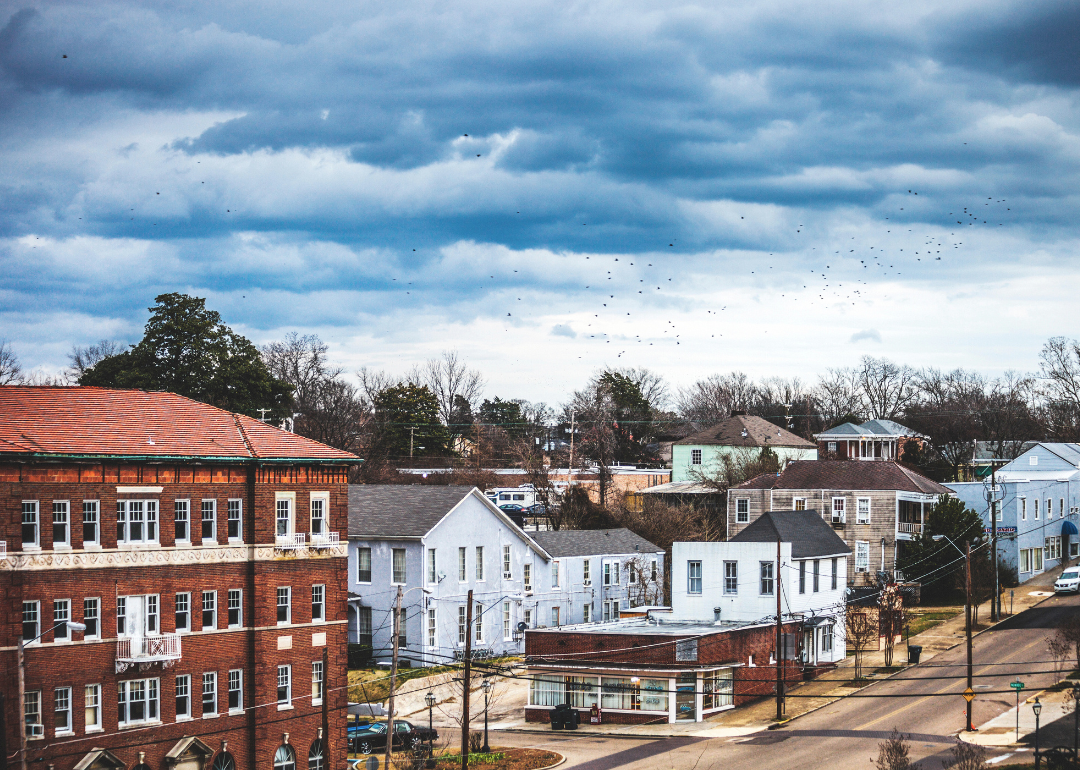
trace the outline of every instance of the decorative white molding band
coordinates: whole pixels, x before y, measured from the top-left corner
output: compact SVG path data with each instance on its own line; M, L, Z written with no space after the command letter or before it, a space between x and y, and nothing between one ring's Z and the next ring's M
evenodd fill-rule
M59 552L9 553L6 559L0 560L0 571L35 571L42 570L133 567L230 563L250 561L276 561L280 560L341 558L347 556L347 545L343 543L337 546L283 552L271 545L263 546L244 545L172 548L146 548L134 550L67 551Z

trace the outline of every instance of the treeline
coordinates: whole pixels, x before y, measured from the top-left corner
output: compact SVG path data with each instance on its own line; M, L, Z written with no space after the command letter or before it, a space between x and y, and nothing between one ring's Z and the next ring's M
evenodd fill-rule
M292 334L260 348L229 328L202 299L181 294L158 295L141 340L132 346L108 340L71 350L69 369L59 378L24 372L10 345L0 341L0 383L75 384L167 390L283 425L301 434L365 457L365 472L374 480L398 467L442 465L479 472L486 466L513 465L528 468L544 463L573 464L659 463L661 443L690 435L742 410L807 437L840 423L878 418L895 420L930 438L924 453L903 458L939 478L951 478L981 440L998 456L1016 456L1025 440L1080 441L1080 342L1060 336L1047 341L1039 354L1039 371L989 378L974 371L919 368L867 356L855 367L829 369L812 383L798 378L768 377L756 381L739 371L711 375L683 388L672 389L661 374L644 368L604 369L556 406L485 393L485 378L451 351L400 374L362 369L354 374L330 363L327 346L317 336Z

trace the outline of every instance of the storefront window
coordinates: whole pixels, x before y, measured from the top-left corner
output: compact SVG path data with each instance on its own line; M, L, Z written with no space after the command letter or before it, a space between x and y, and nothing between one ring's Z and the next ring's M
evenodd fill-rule
M668 680L656 679L645 679L641 681L641 696L642 710L668 712Z
M627 678L620 678L602 677L602 694L601 705L603 709L641 710L640 685Z
M538 674L532 676L530 684L530 705L539 706L556 706L565 702L565 686L564 677L559 675L546 675Z
M703 710L714 709L733 705L733 671L728 669L705 673L703 677Z
M589 708L598 704L599 684L599 677L565 677L565 683L570 704L577 708Z

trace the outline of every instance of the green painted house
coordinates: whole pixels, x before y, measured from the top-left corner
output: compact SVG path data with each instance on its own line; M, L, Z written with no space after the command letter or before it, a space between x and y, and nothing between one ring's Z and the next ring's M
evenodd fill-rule
M775 452L782 466L791 460L816 460L818 456L815 444L762 418L736 412L731 417L716 425L675 442L672 448L672 482L692 481L711 476L718 470L720 458L725 455L750 452L766 447Z

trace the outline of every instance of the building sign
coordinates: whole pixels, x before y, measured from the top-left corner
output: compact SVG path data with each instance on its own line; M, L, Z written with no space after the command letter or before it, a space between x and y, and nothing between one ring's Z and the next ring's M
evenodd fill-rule
M1016 527L1006 527L999 526L997 529L998 534L1014 534L1018 531ZM988 527L983 530L987 533L992 533L992 528Z

